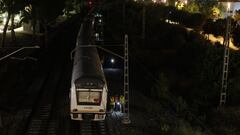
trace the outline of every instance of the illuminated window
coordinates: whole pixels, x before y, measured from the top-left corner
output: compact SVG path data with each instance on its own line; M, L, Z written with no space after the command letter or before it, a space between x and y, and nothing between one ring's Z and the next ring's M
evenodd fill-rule
M101 101L101 92L99 91L78 91L77 94L78 104L83 105L99 105Z

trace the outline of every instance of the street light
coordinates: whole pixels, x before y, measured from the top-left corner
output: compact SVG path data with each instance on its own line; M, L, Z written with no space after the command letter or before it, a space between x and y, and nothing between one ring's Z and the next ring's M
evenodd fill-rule
M112 58L111 61L112 64L116 61Z
M113 64L115 63L115 59L111 58L110 63L111 61L112 67L113 69Z
M227 11L230 11L231 7L231 2L228 2L227 5Z
M185 0L184 3L186 5L189 3L187 2L189 1Z

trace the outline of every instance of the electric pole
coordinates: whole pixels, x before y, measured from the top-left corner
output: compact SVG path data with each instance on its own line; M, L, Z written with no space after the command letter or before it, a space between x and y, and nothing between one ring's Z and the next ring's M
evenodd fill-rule
M143 45L145 42L145 27L146 19L145 21L146 17L146 6L144 0L143 2L143 7L142 11L143 9L142 14L142 37Z
M223 69L222 78L222 82L220 95L220 99L219 106L221 107L225 105L226 104L227 96L228 77L228 71L229 67L228 69L229 63L229 48L231 32L231 21L232 17L231 19L232 13L231 8L231 4L232 3L228 2L227 13L227 18L226 33L225 35L223 44L224 46Z
M128 50L128 35L125 34L125 38L124 51L124 91L125 103L123 107L124 114L123 121L121 121L125 124L129 124L131 123L130 118L129 103L129 97L130 99L129 94L129 65Z
M2 122L3 124L2 120L2 116L0 111L0 128L4 127L3 126L3 125Z

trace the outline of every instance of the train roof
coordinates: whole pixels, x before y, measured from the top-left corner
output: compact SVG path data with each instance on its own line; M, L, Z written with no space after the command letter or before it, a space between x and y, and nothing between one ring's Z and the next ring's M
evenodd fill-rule
M96 47L92 46L86 46L92 44L92 33L91 35L92 27L91 20L86 20L82 25L79 32L77 40L77 44L76 46L74 59L73 72L72 78L77 89L86 88L94 88L98 89L99 88L103 88L103 87L105 83L105 79L100 60Z
M104 74L102 68L99 56L98 57L97 49L92 47L88 47L90 48L80 48L76 51L75 58L78 61L74 62L75 72L76 77L74 82L77 88L78 87L94 87L99 88L103 87L103 86L105 82L104 78Z
M84 46L92 44L94 44L93 37L93 31L94 33L93 24L92 18L88 18L86 19L85 19L81 26L80 30L77 37L77 45L75 46Z

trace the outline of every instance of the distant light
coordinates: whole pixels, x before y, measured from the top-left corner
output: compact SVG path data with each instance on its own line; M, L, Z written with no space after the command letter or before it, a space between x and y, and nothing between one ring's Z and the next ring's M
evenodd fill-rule
M7 20L5 16L3 19L3 24L5 25Z
M20 21L20 16L21 15L17 14L14 19L18 22Z
M166 3L167 1L168 0L163 0L163 3Z
M99 33L95 33L95 36L96 40L99 40Z
M227 10L230 11L231 6L231 2L228 2L227 5Z
M156 4L156 0L152 0L154 4L155 2Z
M115 61L112 57L111 62L112 64L116 62Z
M186 0L184 2L185 5L187 5L188 1Z

